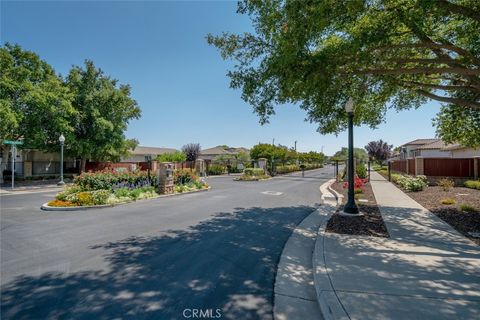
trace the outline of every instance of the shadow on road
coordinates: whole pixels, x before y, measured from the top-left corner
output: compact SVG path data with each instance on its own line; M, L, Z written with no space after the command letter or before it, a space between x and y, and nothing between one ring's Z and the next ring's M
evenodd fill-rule
M99 254L109 263L110 270L97 270L68 273L45 273L39 276L22 276L9 283L2 285L2 319L95 319L99 318L106 319L181 319L184 308L221 309L222 318L235 319L272 319L272 296L276 267L284 244L297 224L316 208L308 206L293 207L263 208L237 208L233 213L219 213L210 219L181 232L173 230L156 237L131 237L120 241L92 246L90 250L100 250Z

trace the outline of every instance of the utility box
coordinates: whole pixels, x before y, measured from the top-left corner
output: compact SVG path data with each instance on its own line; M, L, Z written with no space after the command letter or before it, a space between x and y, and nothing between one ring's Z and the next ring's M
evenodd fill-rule
M170 162L161 162L159 165L158 173L158 177L159 193L162 194L170 194L174 193L174 164Z
M206 172L205 161L202 159L197 159L195 162L195 170L196 174L200 177L204 177L206 176Z

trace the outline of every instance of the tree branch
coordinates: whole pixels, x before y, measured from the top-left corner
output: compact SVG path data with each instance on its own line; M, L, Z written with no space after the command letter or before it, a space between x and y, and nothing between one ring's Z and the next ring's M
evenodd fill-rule
M414 68L407 68L385 69L370 69L356 70L350 73L360 75L364 75L368 74L375 75L393 75L416 74L447 74L445 73L464 75L480 75L480 69L469 69L456 67L446 68L437 68L419 67Z
M416 90L416 92L424 96L436 101L445 102L451 104L455 104L475 109L480 109L480 103L473 101L457 98L448 97L440 96L434 94L427 91L421 90Z
M445 0L437 0L436 3L439 6L453 13L465 16L471 18L475 20L480 21L480 12L476 11L471 8L452 3Z
M467 90L476 92L480 92L480 89L475 87L466 85L467 86L457 85L442 85L426 83L422 83L413 81L401 81L401 83L408 86L417 87L421 87L435 89L451 91L463 90Z

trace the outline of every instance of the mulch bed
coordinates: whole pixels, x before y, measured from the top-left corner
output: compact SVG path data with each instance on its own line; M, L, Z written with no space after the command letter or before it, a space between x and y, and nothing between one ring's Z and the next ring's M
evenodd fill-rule
M365 190L360 194L359 199L365 199L369 202L362 202L356 201L358 207L363 216L357 217L351 217L341 216L339 213L343 211L343 207L347 199L347 189L343 189L343 182L335 182L332 186L333 189L344 196L342 204L327 223L326 232L353 235L357 235L381 237L390 237L381 215L372 189L368 182L363 188Z
M471 232L476 232L480 233L480 190L473 189L462 187L457 187L453 188L448 191L444 191L441 187L435 186L430 186L419 192L405 192L406 194L426 208L477 244L480 245L480 238L474 238L467 233ZM463 204L467 204L475 208L475 212L464 212L459 208ZM441 204L441 199L451 198L456 200L456 204L448 205Z

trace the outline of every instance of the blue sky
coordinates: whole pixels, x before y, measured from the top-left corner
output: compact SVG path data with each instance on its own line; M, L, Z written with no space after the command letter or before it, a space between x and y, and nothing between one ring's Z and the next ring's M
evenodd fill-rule
M23 48L34 51L54 67L58 73L65 75L72 65L81 65L85 59L91 59L109 75L132 86L132 95L142 109L142 119L131 122L127 133L127 137L139 139L141 145L174 147L179 148L188 142L199 142L204 149L221 144L250 147L259 142L273 142L293 146L295 139L299 150L303 151L324 149L326 154L331 154L347 144L346 134L322 136L316 132L316 125L304 121L305 113L297 107L289 105L280 106L268 125L261 126L251 107L240 99L240 91L231 89L226 73L233 63L221 59L216 49L207 44L205 38L207 33L219 34L223 31L236 32L251 31L249 17L236 14L236 1L215 2L107 1L50 1L1 1L1 42L19 43ZM355 128L355 145L361 147L372 140L383 139L392 144L397 145L418 138L434 137L435 131L430 122L440 108L439 103L430 103L417 110L387 113L387 122L374 131L365 127Z

